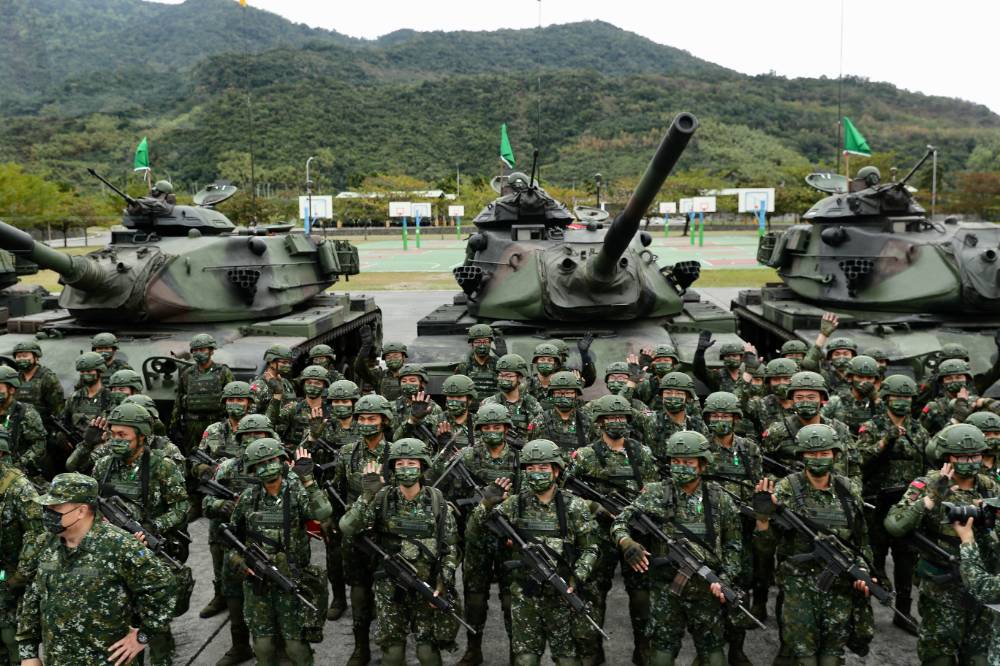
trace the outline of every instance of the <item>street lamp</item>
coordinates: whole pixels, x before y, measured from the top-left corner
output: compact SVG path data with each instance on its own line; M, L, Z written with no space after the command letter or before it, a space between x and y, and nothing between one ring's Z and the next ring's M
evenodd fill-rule
M315 156L309 156L305 164L306 175L307 205L307 213L304 225L305 233L307 234L311 232L312 214L311 198L312 182L310 178L310 164L313 159L315 159Z

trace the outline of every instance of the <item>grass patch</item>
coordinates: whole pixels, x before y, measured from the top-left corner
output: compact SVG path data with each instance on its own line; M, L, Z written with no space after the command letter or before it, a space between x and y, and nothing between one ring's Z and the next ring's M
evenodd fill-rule
M755 288L764 286L768 282L780 282L777 272L773 268L761 269L722 269L702 270L699 279L693 284L694 288L730 287L738 287Z

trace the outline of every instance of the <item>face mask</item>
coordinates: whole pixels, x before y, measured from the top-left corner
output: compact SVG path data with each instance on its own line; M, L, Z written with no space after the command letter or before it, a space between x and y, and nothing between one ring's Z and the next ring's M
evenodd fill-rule
M850 361L850 357L839 357L831 359L830 363L835 369L841 370L845 368L849 365Z
M449 414L456 416L460 415L466 412L467 408L467 402L463 400L450 399L446 399L446 408Z
M672 371L674 365L672 361L665 361L659 362L652 363L652 368L654 372L657 376L662 376Z
M810 419L816 416L819 412L819 403L811 401L795 401L794 406L795 411L802 419Z
M403 363L402 359L392 359L386 361L386 365L389 370L394 371L398 370L402 367Z
M276 367L277 372L280 376L285 377L290 376L292 369L291 363L279 363Z
M553 483L553 474L550 472L529 472L527 475L527 481L530 488L537 493L542 493L549 489Z
M345 419L349 417L353 414L353 407L350 405L332 405L331 410L332 414L338 419Z
M402 487L411 487L417 483L421 475L421 469L412 467L404 467L395 469L395 479Z
M955 475L965 478L970 478L976 476L980 471L982 466L982 462L958 462L954 464Z
M513 390L517 384L516 380L511 379L507 378L498 378L497 383L499 389L503 392L509 392Z
M226 403L225 408L226 412L229 417L235 420L240 420L245 414L246 416L247 409L246 405L242 403Z
M116 391L112 391L110 395L114 405L120 405L128 396L123 392ZM0 402L4 402L3 395L4 394L0 394Z
M788 395L788 384L780 384L776 385L772 385L771 389L774 394L782 400L787 399Z
M34 365L34 359L22 359L24 358L15 360L15 364L18 370L22 372L26 372L31 369Z
M732 369L739 368L742 362L740 358L730 358L728 357L723 359L723 364L725 368Z
M474 345L473 349L475 354L481 356L487 356L490 351L490 345L486 344L486 345L481 344L477 345Z
M607 383L607 387L610 393L617 395L621 395L623 391L627 388L627 383L623 381L612 381Z
M618 421L611 422L605 422L603 430L614 440L623 439L629 432L630 428L628 422Z
M377 424L358 424L358 432L362 437L369 438L373 437L381 432L381 425Z
M487 446L494 447L499 446L504 440L504 431L481 431L481 439Z
M887 402L888 411L897 416L905 416L911 414L912 402L908 399L889 399Z
M764 384L750 384L745 387L745 389L750 396L759 396L763 395L764 391Z
M553 405L558 408L564 410L568 410L575 406L577 398L568 396L554 396L552 400Z
M733 432L734 426L733 422L720 420L713 421L710 421L708 425L712 433L719 436L724 436Z
M552 374L555 369L554 364L550 363L539 363L536 367L539 374L543 376L548 376Z
M328 369L330 365L330 361L325 357L319 357L312 360L313 364L323 368Z
M400 385L401 387L401 393L406 396L411 398L417 394L420 390L420 386L417 384L411 384L405 383Z
M303 392L306 397L311 398L316 398L321 396L324 391L324 387L320 386L310 385L307 384L303 386Z
M126 439L113 438L109 440L108 444L112 454L120 458L128 457L132 452L131 442Z
M269 462L257 466L255 472L255 476L265 483L272 482L281 476L282 468L282 462L276 459Z
M866 396L872 396L875 387L873 382L868 380L854 382L854 387L861 395Z
M211 353L207 352L193 352L192 356L195 361L198 365L205 365L209 361L211 357Z
M949 393L956 394L966 387L966 382L962 381L957 381L955 382L948 382L945 386L945 390Z
M94 385L98 381L98 377L97 373L91 372L81 373L80 378L81 383L86 386L90 386Z
M677 413L682 411L685 409L686 399L682 397L674 396L669 397L663 397L662 400L663 405L666 411L670 413Z
M113 357L115 352L111 351L101 351L103 352L99 352L101 356L107 364Z
M246 434L241 436L240 439L241 444L245 447L256 440L261 439L268 436L267 434L259 433L255 433L253 434Z
M43 528L48 532L57 536L77 523L82 517L78 518L74 522L67 526L62 525L63 514L60 513L48 507L44 507L42 518Z
M680 485L685 485L697 479L699 475L698 471L696 468L686 465L670 464L670 473L672 478Z
M834 458L804 458L804 464L806 469L815 476L822 476L831 472L834 466Z

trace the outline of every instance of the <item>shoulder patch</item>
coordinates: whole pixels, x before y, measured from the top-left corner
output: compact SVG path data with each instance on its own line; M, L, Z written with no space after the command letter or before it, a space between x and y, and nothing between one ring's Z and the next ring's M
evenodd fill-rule
M764 438L768 437L770 431L769 429L765 429L762 434L762 438Z
M866 432L867 430L866 425L868 424L862 424L859 428L858 433L860 434Z
M927 406L926 404L922 410L922 413L927 414L930 410L930 404L927 404Z
M917 480L912 481L910 485L915 488L919 489L923 489L926 485L926 483L925 483L919 479L915 479Z

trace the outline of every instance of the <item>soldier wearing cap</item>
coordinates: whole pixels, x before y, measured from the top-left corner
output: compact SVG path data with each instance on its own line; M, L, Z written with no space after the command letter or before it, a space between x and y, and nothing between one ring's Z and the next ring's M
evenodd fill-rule
M179 375L170 427L175 443L187 454L199 443L206 428L225 417L222 401L223 388L235 379L227 365L215 361L213 357L218 344L212 335L203 333L194 336L189 343L189 348L194 364L183 369Z
M42 349L35 339L15 344L13 351L14 361L20 377L20 385L17 390L17 399L23 403L29 404L36 409L46 425L50 424L52 420L60 417L66 398L65 393L56 373L51 369L41 364Z
M42 524L45 531L34 543L36 551L29 563L32 578L22 601L17 634L21 663L25 666L41 666L38 649L41 643L47 664L72 664L125 663L141 654L152 639L168 631L174 607L173 579L165 564L149 549L132 535L98 518L95 506L99 495L96 479L76 473L65 473L54 477L48 493L34 499L43 508Z

